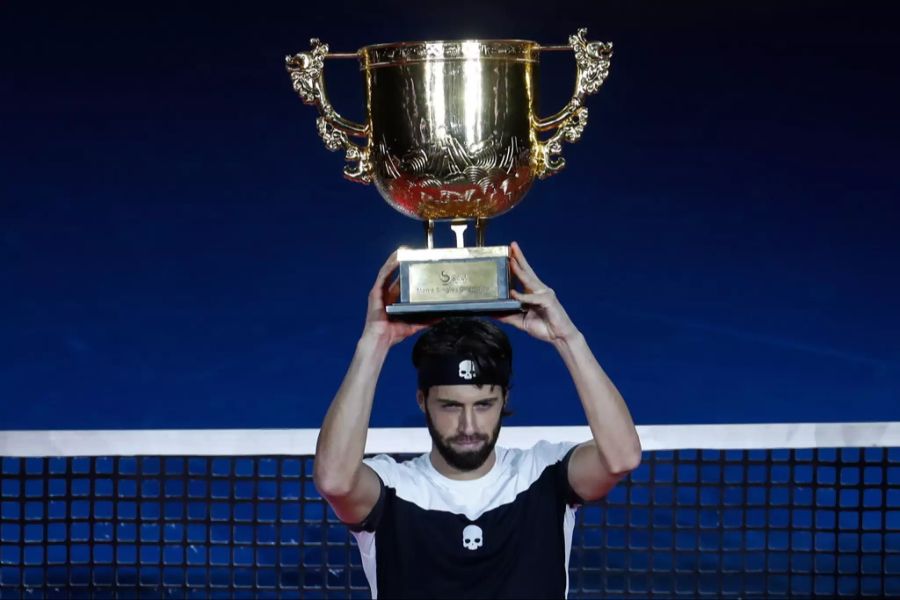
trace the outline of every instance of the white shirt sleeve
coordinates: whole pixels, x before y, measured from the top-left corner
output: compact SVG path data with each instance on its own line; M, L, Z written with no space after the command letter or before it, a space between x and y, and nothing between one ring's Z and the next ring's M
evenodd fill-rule
M397 474L398 470L398 464L394 458L386 454L381 454L370 458L363 459L363 463L373 469L382 481L385 486L390 487L396 487Z

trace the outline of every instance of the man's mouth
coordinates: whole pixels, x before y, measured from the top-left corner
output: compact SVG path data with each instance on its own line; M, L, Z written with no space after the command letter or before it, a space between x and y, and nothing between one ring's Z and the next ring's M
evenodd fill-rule
M459 446L465 448L474 448L481 445L486 441L482 438L457 438L451 441L454 445Z

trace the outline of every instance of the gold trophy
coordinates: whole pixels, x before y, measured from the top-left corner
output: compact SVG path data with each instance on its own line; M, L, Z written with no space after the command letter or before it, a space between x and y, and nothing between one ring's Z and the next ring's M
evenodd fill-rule
M587 121L586 95L596 93L608 74L612 43L585 41L586 29L580 29L565 46L542 46L533 41L508 40L435 41L370 45L353 54L329 54L328 45L313 38L310 51L286 57L286 67L296 91L304 103L318 107L317 129L328 150L345 152L344 176L351 181L374 184L387 203L405 215L424 222L427 247L419 249L399 248L400 301L385 308L390 315L509 312L520 309L520 302L510 298L509 246L485 246L486 221L513 208L527 193L536 177L543 179L560 171L566 163L561 154L563 141L574 142L580 138ZM535 115L540 52L572 49L577 67L575 91L567 106L546 119ZM328 100L324 80L325 58L358 58L363 73L368 123L358 124L339 115ZM456 247L434 248L434 229L436 222L448 222L456 237ZM465 231L474 223L475 245L465 246ZM539 139L538 133L551 131L546 140ZM361 145L351 141L351 136L366 140Z

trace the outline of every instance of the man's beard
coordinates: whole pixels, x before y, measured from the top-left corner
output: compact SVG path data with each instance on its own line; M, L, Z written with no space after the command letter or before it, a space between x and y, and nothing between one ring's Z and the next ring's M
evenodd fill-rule
M472 471L482 466L491 454L496 444L501 426L502 419L498 419L497 424L491 436L484 434L476 434L472 436L458 435L446 439L442 438L434 426L429 412L426 406L426 421L428 429L434 444L440 454L449 465L461 471ZM483 442L479 448L469 451L458 451L451 446L452 442L477 441Z

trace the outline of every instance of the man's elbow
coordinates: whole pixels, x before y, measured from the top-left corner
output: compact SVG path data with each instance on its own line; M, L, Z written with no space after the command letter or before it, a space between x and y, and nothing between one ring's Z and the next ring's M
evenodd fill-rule
M338 469L331 468L317 460L314 464L313 477L313 481L316 488L320 495L326 498L338 498L347 496L352 491L355 477L343 475Z
M639 454L632 457L626 457L610 465L610 471L614 476L624 477L637 469L641 463L641 455Z
M616 457L615 461L608 465L611 473L617 476L623 477L634 471L640 466L642 459L642 450L639 440L636 440L635 447L628 452L624 453L620 456Z

